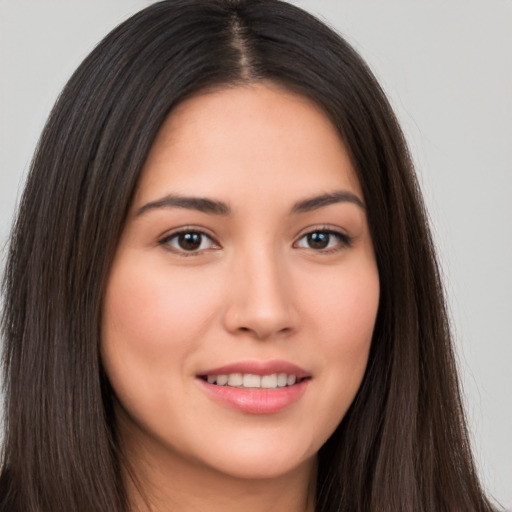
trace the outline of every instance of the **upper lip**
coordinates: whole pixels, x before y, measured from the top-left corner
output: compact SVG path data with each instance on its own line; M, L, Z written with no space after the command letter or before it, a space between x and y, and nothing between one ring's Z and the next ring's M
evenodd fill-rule
M240 361L209 369L199 372L197 376L220 375L225 375L237 373L242 374L265 375L278 374L283 373L289 375L293 375L301 379L311 377L311 374L302 368L290 362L279 360L272 360L268 361Z

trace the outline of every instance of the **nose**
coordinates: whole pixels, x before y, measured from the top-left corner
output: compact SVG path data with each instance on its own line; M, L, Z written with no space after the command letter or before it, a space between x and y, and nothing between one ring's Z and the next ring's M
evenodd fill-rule
M228 303L224 315L225 328L230 332L237 335L244 334L259 340L287 336L297 329L299 317L295 305L295 298L286 266L271 249L267 249L241 257L239 262L235 265L230 276L230 281L227 285L228 295Z

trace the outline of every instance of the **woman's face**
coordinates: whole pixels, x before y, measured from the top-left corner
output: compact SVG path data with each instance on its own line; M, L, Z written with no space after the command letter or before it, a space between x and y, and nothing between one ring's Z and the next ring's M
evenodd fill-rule
M118 401L116 412L122 441L134 458L144 458L146 463L171 465L175 468L198 468L244 478L264 478L284 475L300 467L314 467L315 454L341 421L358 390L365 371L379 299L379 280L360 187L345 148L328 118L310 100L271 85L258 84L201 94L180 104L166 120L147 159L107 283L102 326L102 360Z

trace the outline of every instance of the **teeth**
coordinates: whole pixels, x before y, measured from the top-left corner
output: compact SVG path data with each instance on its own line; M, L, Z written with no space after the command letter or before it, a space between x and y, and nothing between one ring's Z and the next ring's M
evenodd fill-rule
M237 387L242 386L243 382L243 375L241 374L231 374L228 376L228 380L227 384L232 387Z
M287 384L287 375L282 373L277 376L277 386L280 387L285 387Z
M295 375L289 375L287 378L287 385L290 386L295 384L297 379Z
M228 376L226 375L219 375L216 377L216 381L217 385L223 386L227 384L228 382Z
M244 374L243 377L243 387L248 388L257 388L261 387L261 377L257 375L249 374Z
M215 384L221 386L225 386L245 388L257 388L272 389L281 388L294 385L298 380L296 376L292 374L290 375L284 373L259 376L260 375L233 373L235 374L223 375L209 375L205 378L209 384Z
M261 377L261 387L263 388L267 388L271 389L272 388L276 388L278 385L278 378L276 374L271 374L273 375L266 375Z

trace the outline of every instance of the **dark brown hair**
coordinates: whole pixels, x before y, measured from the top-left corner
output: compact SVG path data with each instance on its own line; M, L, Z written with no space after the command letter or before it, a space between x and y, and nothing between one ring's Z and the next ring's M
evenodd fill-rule
M128 510L120 474L121 463L112 408L112 391L102 369L99 350L103 292L112 258L147 154L164 119L181 100L206 89L267 80L311 98L328 114L348 148L362 188L380 276L381 297L368 366L361 388L343 421L319 453L317 512L355 512L490 511L491 507L480 489L469 449L440 277L422 202L404 139L388 101L369 69L347 43L318 20L298 8L278 0L168 0L148 7L112 31L83 62L60 95L43 133L35 155L13 231L4 281L5 306L3 324L6 398L4 459L0 483L0 510L14 512L99 512Z

